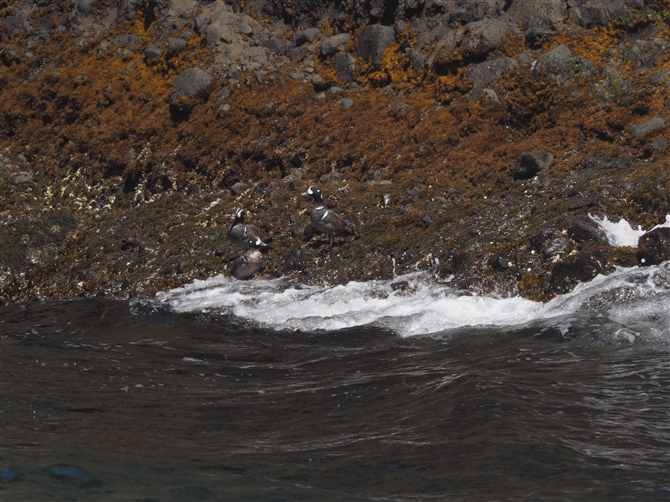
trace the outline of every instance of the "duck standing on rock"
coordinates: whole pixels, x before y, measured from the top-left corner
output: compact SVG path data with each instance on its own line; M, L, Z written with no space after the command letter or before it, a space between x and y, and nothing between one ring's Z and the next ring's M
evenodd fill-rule
M267 246L268 237L266 233L254 226L245 224L244 220L246 216L246 212L242 209L238 209L235 213L235 217L228 231L228 236L231 243L235 246L248 250L253 247L262 247Z
M325 207L323 194L317 186L312 185L301 195L308 195L313 197L314 201L310 215L311 224L317 230L329 236L330 246L332 249L334 237L345 237L355 235L355 226L351 223Z

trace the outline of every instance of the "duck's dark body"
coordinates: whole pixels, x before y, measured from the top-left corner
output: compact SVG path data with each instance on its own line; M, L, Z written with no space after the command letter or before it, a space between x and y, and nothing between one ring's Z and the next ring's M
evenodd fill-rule
M231 272L232 276L239 280L244 280L249 279L255 275L263 266L263 257L260 251L256 248L252 248L247 250L244 254L235 259L231 264Z
M228 231L228 236L231 244L246 250L254 246L266 246L267 236L262 230L254 226L245 224L244 221L246 214L245 210L240 209L235 212L235 218Z
M332 246L334 237L345 237L355 235L355 228L353 224L338 215L325 207L323 195L320 189L315 186L310 186L308 190L302 195L309 195L313 197L314 201L310 215L310 220L313 227L317 230L329 236L331 246Z

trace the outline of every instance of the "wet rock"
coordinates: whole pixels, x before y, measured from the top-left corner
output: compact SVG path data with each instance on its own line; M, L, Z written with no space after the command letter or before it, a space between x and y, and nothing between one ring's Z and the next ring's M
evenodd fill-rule
M532 27L539 27L555 29L557 26L561 25L566 14L566 6L564 0L515 0L512 4L509 13L516 23L525 29Z
M284 267L283 271L285 275L286 274L291 272L303 270L307 265L307 257L300 250L290 249L287 253L284 258Z
M509 268L511 263L508 259L504 254L498 254L490 257L487 261L488 265L494 269L499 271L503 271Z
M606 237L605 233L598 223L597 223L589 217L579 216L573 220L568 230L568 234L575 242L598 241L605 241Z
M656 265L668 260L670 260L670 228L666 227L662 227L649 231L638 238L637 258L640 264L644 266Z
M655 117L641 124L637 124L633 126L629 129L629 134L634 138L644 135L654 130L665 126L665 121L659 117Z
M209 73L198 68L191 68L182 72L177 79L174 86L176 92L173 95L173 99L178 98L183 96L193 98L199 92L205 89L212 82L213 78Z
M468 77L473 83L475 88L482 88L486 86L491 82L497 79L510 70L518 68L519 64L514 58L501 58L474 65L468 70Z
M514 179L528 179L533 177L540 171L549 167L553 162L554 158L552 154L548 152L536 151L532 152L523 152L517 159L514 168Z
M358 50L358 57L368 60L371 60L374 65L380 64L384 53L387 47L395 41L395 34L393 28L389 26L375 25L365 26L359 37Z
M347 33L340 33L342 34L335 35L331 37L327 37L322 40L320 44L320 52L323 57L327 57L331 54L338 48L342 47L348 43L351 39L351 35Z
M354 82L356 77L355 72L355 58L349 54L345 53L338 53L335 57L335 67L338 78L339 79L345 82Z
M553 35L555 31L551 29L542 27L530 27L525 33L525 38L526 42L532 45L536 45L545 39Z
M570 292L577 283L592 280L596 275L604 272L607 261L607 255L603 251L597 250L592 252L582 252L571 255L556 263L552 268L550 279L550 288L552 292L560 294Z
M262 269L264 262L261 252L256 249L250 249L242 255L231 262L231 275L239 280L247 280L251 278Z

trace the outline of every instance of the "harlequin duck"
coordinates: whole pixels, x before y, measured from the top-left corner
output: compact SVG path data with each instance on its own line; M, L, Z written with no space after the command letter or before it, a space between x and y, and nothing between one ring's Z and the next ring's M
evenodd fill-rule
M302 194L312 196L314 200L310 215L311 224L317 230L329 236L330 246L332 247L334 237L343 237L355 235L355 228L353 224L347 221L332 211L327 209L324 204L324 198L320 189L315 186L310 186L306 192Z
M253 246L259 247L263 246L267 246L266 242L268 238L265 232L254 226L250 225L244 224L244 220L246 216L246 212L242 209L238 209L235 213L235 217L228 231L228 236L231 243L232 244L243 249L249 249Z
M258 237L250 248L242 255L231 262L231 272L232 276L239 280L246 280L252 277L263 267L264 261L261 253L256 246L260 246L263 242Z

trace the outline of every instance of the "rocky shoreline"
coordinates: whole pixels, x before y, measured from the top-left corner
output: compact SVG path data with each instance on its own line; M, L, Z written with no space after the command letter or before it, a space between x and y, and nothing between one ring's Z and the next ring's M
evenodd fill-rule
M642 237L640 249L612 246L588 214L652 228L670 214L668 142L670 135L670 3L666 0L431 0L322 2L159 0L0 0L0 302L7 304L36 299L64 299L84 296L139 297L229 271L231 262L241 254L228 243L226 232L238 207L248 211L248 220L271 236L260 277L292 276L305 283L333 284L384 278L422 268L464 290L548 299L617 266L646 265L670 259L670 228ZM314 183L322 188L327 206L356 224L358 237L338 239L331 250L327 239L309 232L310 199L299 195Z

